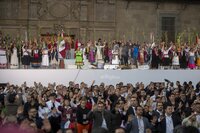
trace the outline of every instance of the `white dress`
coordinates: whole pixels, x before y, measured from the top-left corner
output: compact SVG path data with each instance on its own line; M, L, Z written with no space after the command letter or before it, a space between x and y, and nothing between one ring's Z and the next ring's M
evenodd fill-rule
M112 56L113 54L112 60L112 64L115 65L119 65L120 61L119 63L119 55L118 51L116 51L112 50Z
M175 54L172 60L172 64L173 66L177 66L180 65L179 62L179 57L176 55Z
M48 49L44 49L43 51L42 60L42 66L49 66L49 62Z
M13 49L13 54L12 52L11 58L10 67L11 69L18 68L18 62L17 49L15 46Z
M6 50L2 49L0 49L0 67L6 66L7 62L6 54Z
M100 44L96 45L95 45L97 49L96 58L97 62L98 60L102 60L103 59L102 54L102 48L106 47L105 46L104 44L104 46L100 46Z

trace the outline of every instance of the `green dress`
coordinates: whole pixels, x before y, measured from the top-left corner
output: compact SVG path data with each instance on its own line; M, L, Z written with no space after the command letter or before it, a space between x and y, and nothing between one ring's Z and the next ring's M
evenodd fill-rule
M80 51L76 51L76 63L74 63L78 66L82 66L83 64L83 53Z

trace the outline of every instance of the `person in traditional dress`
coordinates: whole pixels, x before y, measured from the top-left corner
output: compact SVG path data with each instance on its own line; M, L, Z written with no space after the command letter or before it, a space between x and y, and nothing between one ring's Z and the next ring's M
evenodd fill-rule
M57 46L54 46L50 53L51 63L52 68L56 68L58 65L58 55Z
M95 61L95 48L93 44L91 42L89 45L89 61L92 65Z
M165 47L163 43L162 51L163 55L163 61L162 65L165 66L169 66L170 65L170 61L169 52L171 50L172 46L171 45L168 49L166 45Z
M133 62L134 65L137 65L138 58L139 48L137 44L134 44L132 52Z
M182 48L181 48L179 57L180 61L180 68L182 69L186 69L187 67L187 55L185 54L187 54L183 45Z
M159 59L158 48L156 47L154 47L152 51L152 55L151 66L152 69L158 69Z
M179 61L179 57L177 53L175 51L173 52L172 65L174 69L178 69L180 65Z
M145 48L140 48L138 55L138 60L140 65L144 65L145 60L144 49Z
M66 53L65 40L62 40L59 44L58 49L59 53L58 54L59 63L59 67L63 69L65 68L64 59L66 57Z
M196 67L195 62L195 50L192 48L191 48L188 55L188 68L193 69L197 68Z
M129 50L129 46L128 41L126 44L122 43L122 49L121 54L122 58L121 62L122 60L122 65L128 66Z
M7 60L6 53L6 49L4 49L0 44L0 68L7 68Z
M81 69L81 68L83 65L83 54L79 47L78 46L76 53L76 60L75 64L77 65L77 69Z
M199 70L200 66L200 48L198 48L198 50L196 52L196 57L197 57L196 61L196 65L198 68Z
M44 46L44 47L42 51L42 66L46 68L47 67L49 67L49 61L48 50L47 46Z
M112 64L115 65L119 65L120 64L119 53L120 48L119 47L119 43L118 45L115 41L114 43L114 46L112 51L109 55L112 57L111 60Z
M66 49L66 59L70 59L71 55L70 57L71 54L70 53L71 47L69 42L67 42L65 43Z
M22 65L24 65L24 68L27 69L29 68L31 60L31 55L30 57L31 53L31 49L28 49L28 46L24 45L22 48L22 55L23 53L22 58Z
M19 62L17 54L17 48L15 44L13 44L13 46L11 50L12 50L11 59L10 63L10 67L11 69L15 69L19 67Z
M33 68L39 68L41 64L41 54L39 48L35 45L34 47L33 45L32 55L31 64Z
M112 53L112 49L110 48L109 48L108 53L109 60L109 64L112 64L112 55L113 57ZM119 62L119 57L118 60ZM118 64L119 64L119 63L118 62Z
M95 42L95 46L97 50L96 55L96 62L98 62L98 61L103 59L102 49L105 47L105 43L103 46L101 39L100 38L96 44Z

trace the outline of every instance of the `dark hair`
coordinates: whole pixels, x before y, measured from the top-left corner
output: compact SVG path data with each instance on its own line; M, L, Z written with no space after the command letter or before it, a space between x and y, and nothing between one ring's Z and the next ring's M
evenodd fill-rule
M37 108L33 106L32 106L28 109L28 113L31 109L33 109L37 110Z
M102 104L104 105L106 104L102 101L98 101L97 105L98 104Z
M158 106L158 103L161 103L163 106L163 103L162 102L158 102L157 101L156 106Z
M153 120L154 117L156 117L158 121L158 116L154 113L150 116L150 120Z
M136 111L138 108L139 107L143 109L143 107L139 105L136 107L135 108Z
M164 109L167 109L167 107L171 107L174 106L170 103L168 103L164 105Z
M14 103L15 101L16 94L15 93L11 93L10 95L9 93L8 100L9 103Z

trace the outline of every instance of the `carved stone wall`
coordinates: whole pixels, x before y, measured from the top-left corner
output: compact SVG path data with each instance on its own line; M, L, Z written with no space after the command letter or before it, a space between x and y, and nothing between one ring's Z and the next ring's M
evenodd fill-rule
M149 32L154 32L155 34L159 34L160 28L160 17L164 14L171 14L177 18L176 25L176 32L179 32L189 28L191 29L195 29L197 32L200 31L200 17L198 14L200 11L199 5L187 5L171 3L165 3L157 4L154 2L130 2L129 4L124 0L0 0L0 30L4 33L8 33L13 36L24 33L28 29L30 37L36 36L40 33L52 32L54 33L58 32L63 29L66 33L73 34L78 38L84 41L91 39L91 40L96 39L100 37L107 40L116 39L123 39L123 38L127 39L143 41L149 41Z

